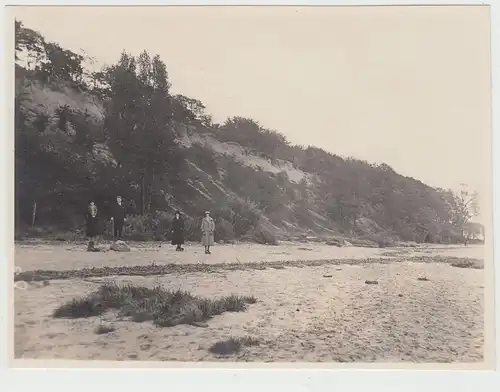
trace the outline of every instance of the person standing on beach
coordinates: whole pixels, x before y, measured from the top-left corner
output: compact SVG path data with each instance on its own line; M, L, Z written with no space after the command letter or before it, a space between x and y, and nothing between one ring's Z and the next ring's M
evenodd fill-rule
M113 235L115 240L122 238L122 234L124 223L126 220L126 209L122 204L122 200L121 196L116 196L116 203L112 206L111 213L111 220L113 224Z
M215 223L211 216L209 211L205 211L205 216L202 221L201 225L202 239L202 243L205 247L205 254L211 254L210 250L210 246L214 245L214 239Z
M184 221L181 216L180 211L176 211L174 218L172 222L171 232L172 236L171 244L176 246L176 251L183 251L182 245L184 244Z
M95 201L90 201L87 212L85 213L86 229L86 236L90 239L88 244L87 251L95 251L99 250L95 247L95 238L100 234L99 226L99 222L98 211L97 207L94 202Z

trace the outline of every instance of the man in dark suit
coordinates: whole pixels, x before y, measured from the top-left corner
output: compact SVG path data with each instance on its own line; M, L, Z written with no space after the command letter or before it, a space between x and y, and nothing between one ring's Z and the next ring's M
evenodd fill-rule
M114 239L122 239L122 234L124 223L126 220L126 209L122 204L122 200L121 196L116 196L116 203L112 206L111 211L111 220L114 226Z

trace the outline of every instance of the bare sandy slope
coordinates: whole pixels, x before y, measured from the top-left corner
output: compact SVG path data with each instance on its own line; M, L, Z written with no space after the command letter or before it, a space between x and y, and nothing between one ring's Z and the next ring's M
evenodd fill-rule
M484 278L482 269L456 268L444 263L382 263L274 269L173 274L162 276L51 280L48 285L38 282L28 283L26 290L15 289L15 358L189 361L326 361L397 362L475 362L483 360L483 338ZM223 314L208 321L206 328L183 325L161 329L149 322L137 323L118 319L112 312L100 317L72 320L51 318L52 312L61 304L94 291L103 281L128 281L151 287L158 282L171 289L180 288L200 296L213 298L232 294L257 296L258 301L245 312ZM260 257L264 260L301 259L320 259L321 255L337 258L387 257L389 253L401 254L402 250L335 248L314 244L300 245L288 244L281 247L264 247L249 245L217 247L209 258L200 254L199 247L191 247L183 253L148 250L136 251L126 254L105 253L99 254L60 247L17 247L15 264L27 269L72 269L90 265L129 264L151 263L152 254L157 262L214 262L238 257L243 262ZM245 348L233 356L219 357L207 351L211 345L232 336L237 337L251 336L260 340L260 345ZM482 247L426 249L419 251L482 258ZM97 335L93 330L102 322L117 329L109 334ZM379 285L367 285L365 280L377 280ZM314 250L296 250L297 246ZM424 282L417 278L429 278Z

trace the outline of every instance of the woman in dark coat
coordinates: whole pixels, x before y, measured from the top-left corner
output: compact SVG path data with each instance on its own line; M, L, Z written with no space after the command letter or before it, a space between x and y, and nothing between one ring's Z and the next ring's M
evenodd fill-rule
M176 251L182 251L184 250L181 245L184 244L184 221L179 211L176 211L174 218L172 222L171 232L172 238L171 244L176 246Z
M85 215L86 227L86 235L90 240L88 246L88 251L96 251L95 244L94 242L96 237L100 234L99 225L99 221L98 210L94 202L92 200L88 207L88 209Z

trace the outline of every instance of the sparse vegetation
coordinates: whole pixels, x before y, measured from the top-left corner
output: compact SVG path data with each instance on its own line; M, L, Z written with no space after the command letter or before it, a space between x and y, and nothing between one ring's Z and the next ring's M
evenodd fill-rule
M174 211L156 211L158 212L143 215L129 216L125 225L125 230L124 238L135 241L149 241L153 240L158 241L163 241L168 240L172 221L174 215ZM184 234L186 240L194 241L198 241L201 234L196 220L190 217L184 216L185 224L185 229Z
M232 337L226 340L221 341L217 342L210 347L209 350L211 353L219 355L229 355L234 354L240 351L244 347L256 346L260 344L260 340L247 336L242 338L236 337Z
M102 314L106 309L101 302L97 300L96 296L92 295L83 298L75 299L61 306L54 311L53 316L56 318L83 318L97 316Z
M360 241L361 240L367 241L374 244L380 248L384 248L389 247L394 245L394 241L387 235L384 235L381 234L377 235L364 235L360 237Z
M64 304L55 310L53 314L54 318L86 318L100 315L111 309L118 309L121 316L127 317L136 322L152 321L156 325L162 327L169 327L181 324L191 324L204 321L225 312L238 312L245 311L248 304L256 303L256 298L251 296L242 296L232 295L216 299L209 299L196 297L187 292L178 290L174 291L164 289L160 286L156 286L152 289L145 287L130 284L121 286L113 283L103 285L95 292L81 299L75 299L68 303Z
M375 263L391 263L401 261L428 263L444 263L456 267L480 269L484 269L484 261L479 259L437 256L413 256L409 257L388 258L384 259L379 258L351 259L311 260L297 260L264 262L242 263L207 264L155 264L135 266L107 267L86 268L78 270L46 270L24 271L14 275L14 281L27 281L25 282L61 279L118 276L128 275L133 276L149 276L182 273L193 273L200 272L215 273L230 270L262 270L266 268L278 269L328 265L355 265Z
M461 259L457 258L455 259L450 261L450 265L453 267L462 268L483 269L484 267L484 261L482 260L470 259Z
M115 327L108 325L100 324L100 325L96 327L95 332L97 334L106 334L115 331Z
M259 218L259 212L255 205L250 200L242 201L236 198L233 198L217 205L212 210L215 217L223 220L229 224L234 234L235 238L240 238L249 232L258 224Z
M190 161L197 165L198 167L202 169L207 173L211 175L218 175L218 165L216 156L209 146L205 146L199 143L193 143L190 148L188 148L186 152L186 156L189 157Z
M225 242L234 240L235 238L234 228L232 223L228 221L223 218L222 218L218 220L217 219L216 225L215 240L218 241L223 241Z
M273 246L279 245L279 243L274 234L267 230L262 228L258 228L254 230L252 238L256 243L268 245L275 245Z

